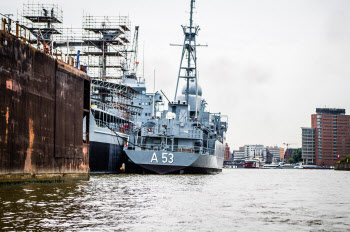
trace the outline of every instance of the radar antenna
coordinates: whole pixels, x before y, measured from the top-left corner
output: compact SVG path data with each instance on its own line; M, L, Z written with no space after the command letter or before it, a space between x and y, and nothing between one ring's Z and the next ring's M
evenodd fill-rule
M197 71L196 42L196 36L199 30L199 26L193 26L193 14L194 4L195 0L191 0L190 22L190 26L182 26L185 37L184 40L182 53L178 76L174 101L176 101L177 97L177 92L180 78L186 79L187 83L185 93L186 101L188 104L189 92L189 83L190 79L195 79L197 86Z

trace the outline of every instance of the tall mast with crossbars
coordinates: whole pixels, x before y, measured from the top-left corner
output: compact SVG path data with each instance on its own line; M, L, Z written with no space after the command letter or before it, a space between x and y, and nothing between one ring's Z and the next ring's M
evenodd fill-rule
M177 94L179 82L180 78L185 79L187 83L186 84L185 97L187 104L189 99L189 83L191 79L195 80L197 86L197 71L196 42L196 37L198 34L199 26L193 26L193 14L194 4L195 0L191 0L190 17L190 26L182 26L185 37L184 38L183 48L182 53L180 65L179 69L175 95L174 100L175 102L177 99Z

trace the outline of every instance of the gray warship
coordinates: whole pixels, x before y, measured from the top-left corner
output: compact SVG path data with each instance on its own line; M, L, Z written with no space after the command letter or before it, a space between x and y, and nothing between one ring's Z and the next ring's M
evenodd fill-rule
M214 173L222 171L224 157L226 133L228 125L227 117L219 113L212 113L206 110L206 102L202 95L202 90L198 83L197 72L196 36L198 36L199 26L194 26L193 19L194 0L191 0L190 22L190 26L182 26L184 34L184 40L182 53L174 101L168 101L168 109L156 112L153 101L152 116L128 138L128 142L124 148L126 157L125 170L127 172L167 174L168 173ZM180 80L185 83L181 93L177 95Z

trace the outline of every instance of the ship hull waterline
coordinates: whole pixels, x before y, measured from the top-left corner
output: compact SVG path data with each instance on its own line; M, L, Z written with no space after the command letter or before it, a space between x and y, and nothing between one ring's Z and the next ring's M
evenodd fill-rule
M145 151L125 150L125 153L130 160L129 161L126 168L126 172L129 173L131 168L131 173L144 173L167 174L179 173L182 174L200 174L217 173L222 171L222 167L218 164L216 157L213 155L202 155L198 153L175 152L161 151Z

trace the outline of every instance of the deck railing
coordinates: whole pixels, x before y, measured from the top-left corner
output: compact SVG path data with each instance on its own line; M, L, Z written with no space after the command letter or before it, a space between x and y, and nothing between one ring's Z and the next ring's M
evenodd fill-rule
M180 145L176 145L166 144L168 145L162 144L147 144L141 145L143 144L135 145L131 144L129 145L128 145L127 149L135 150L139 149L149 151L160 151L177 152L196 153L207 154L214 155L215 153L215 149L212 149L200 146L192 146Z
M130 128L124 126L124 124L115 123L111 122L107 122L103 120L97 119L95 119L95 121L98 127L105 128L107 128L113 131L114 132L119 132L127 134L129 134L130 130Z

